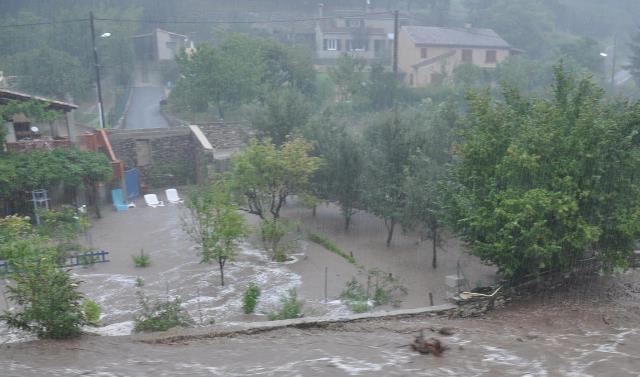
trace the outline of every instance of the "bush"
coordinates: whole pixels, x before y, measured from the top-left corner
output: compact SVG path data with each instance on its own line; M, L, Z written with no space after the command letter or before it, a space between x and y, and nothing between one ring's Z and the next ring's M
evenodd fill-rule
M139 256L132 256L132 257L135 267L139 267L141 268L148 267L150 264L150 256L144 254L144 250L142 248Z
M296 233L296 229L297 223L292 221L273 218L275 219L262 220L260 229L264 247L271 253L273 261L282 262L287 261L288 254L298 246L298 241Z
M88 299L83 302L82 307L83 312L86 323L93 326L99 326L101 310L98 304L92 300Z
M373 269L367 272L367 283L365 288L355 277L347 283L345 289L340 296L341 300L355 313L361 313L367 311L371 305L378 306L389 304L396 306L400 304L400 296L406 295L407 289L395 278L392 275L376 269Z
M318 234L313 233L309 233L308 237L310 241L318 244L322 246L326 249L344 258L352 264L356 264L356 261L354 257L348 254L341 249L334 243L329 239Z
M253 283L244 291L243 306L243 310L245 314L250 314L254 313L257 303L261 293L261 291L259 287Z
M177 298L164 301L158 301L151 303L143 294L139 292L139 301L142 311L142 313L134 318L134 332L143 332L164 331L178 326L185 327L189 327L194 323L192 319L181 306L181 300Z
M270 320L277 320L292 319L299 318L303 316L302 310L303 302L297 298L297 293L295 289L288 290L288 294L282 296L280 300L281 302L281 308L275 311L270 314Z
M0 316L0 320L5 321L10 328L16 328L35 333L39 338L62 339L79 336L82 332L81 327L87 323L80 302L82 298L81 293L77 290L78 282L72 278L68 271L58 268L55 255L51 252L43 253L37 259L27 258L21 260L17 258L12 260L13 271L8 277L13 283L6 286L9 299L19 307L19 312L7 311Z

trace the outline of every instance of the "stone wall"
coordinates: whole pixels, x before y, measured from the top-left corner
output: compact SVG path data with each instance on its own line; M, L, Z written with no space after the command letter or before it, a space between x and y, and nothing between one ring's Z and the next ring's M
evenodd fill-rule
M196 156L199 147L192 137L191 130L186 126L166 129L124 130L115 130L110 132L109 138L116 156L125 163L125 169L139 168L141 175L141 181L154 188L192 184L196 182L197 161Z
M244 147L253 133L247 126L241 123L207 123L207 124L154 129L118 130L110 131L109 138L115 154L117 158L123 161L126 169L139 168L142 182L153 188L186 185L204 181L212 177L214 173L226 170L231 155ZM206 140L202 140L203 135Z

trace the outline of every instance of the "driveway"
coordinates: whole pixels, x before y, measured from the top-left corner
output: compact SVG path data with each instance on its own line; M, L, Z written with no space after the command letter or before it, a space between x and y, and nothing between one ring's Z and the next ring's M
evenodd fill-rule
M163 86L139 86L133 88L131 102L126 119L124 128L129 129L160 128L170 127L166 120L160 113L160 101L166 97Z

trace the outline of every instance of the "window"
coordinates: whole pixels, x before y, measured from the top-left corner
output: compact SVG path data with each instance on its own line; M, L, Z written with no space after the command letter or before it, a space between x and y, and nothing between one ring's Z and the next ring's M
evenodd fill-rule
M427 48L421 48L421 59L427 59L428 54L427 52Z
M325 39L324 42L324 49L328 51L339 51L340 49L340 44L338 39Z
M362 20L360 19L346 19L346 26L352 28L362 27Z
M496 50L488 50L486 51L486 55L485 62L488 63L496 63L497 61L497 54Z
M365 40L348 40L347 43L347 47L348 51L354 51L358 52L367 51L367 41Z
M463 49L462 52L462 61L465 62L473 62L473 50L469 49Z

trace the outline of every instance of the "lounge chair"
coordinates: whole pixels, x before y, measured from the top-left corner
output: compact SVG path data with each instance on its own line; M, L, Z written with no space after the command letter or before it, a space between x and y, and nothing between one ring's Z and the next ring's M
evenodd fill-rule
M164 202L159 200L158 199L156 195L157 194L147 194L143 196L148 207L149 206L155 208L161 206L165 206Z
M123 199L123 194L121 189L113 189L112 192L112 201L115 208L118 212L123 212L128 210L129 206L129 205L124 202Z
M169 203L174 204L183 203L183 199L179 197L177 190L173 188L169 189L168 188L165 192L167 200Z

